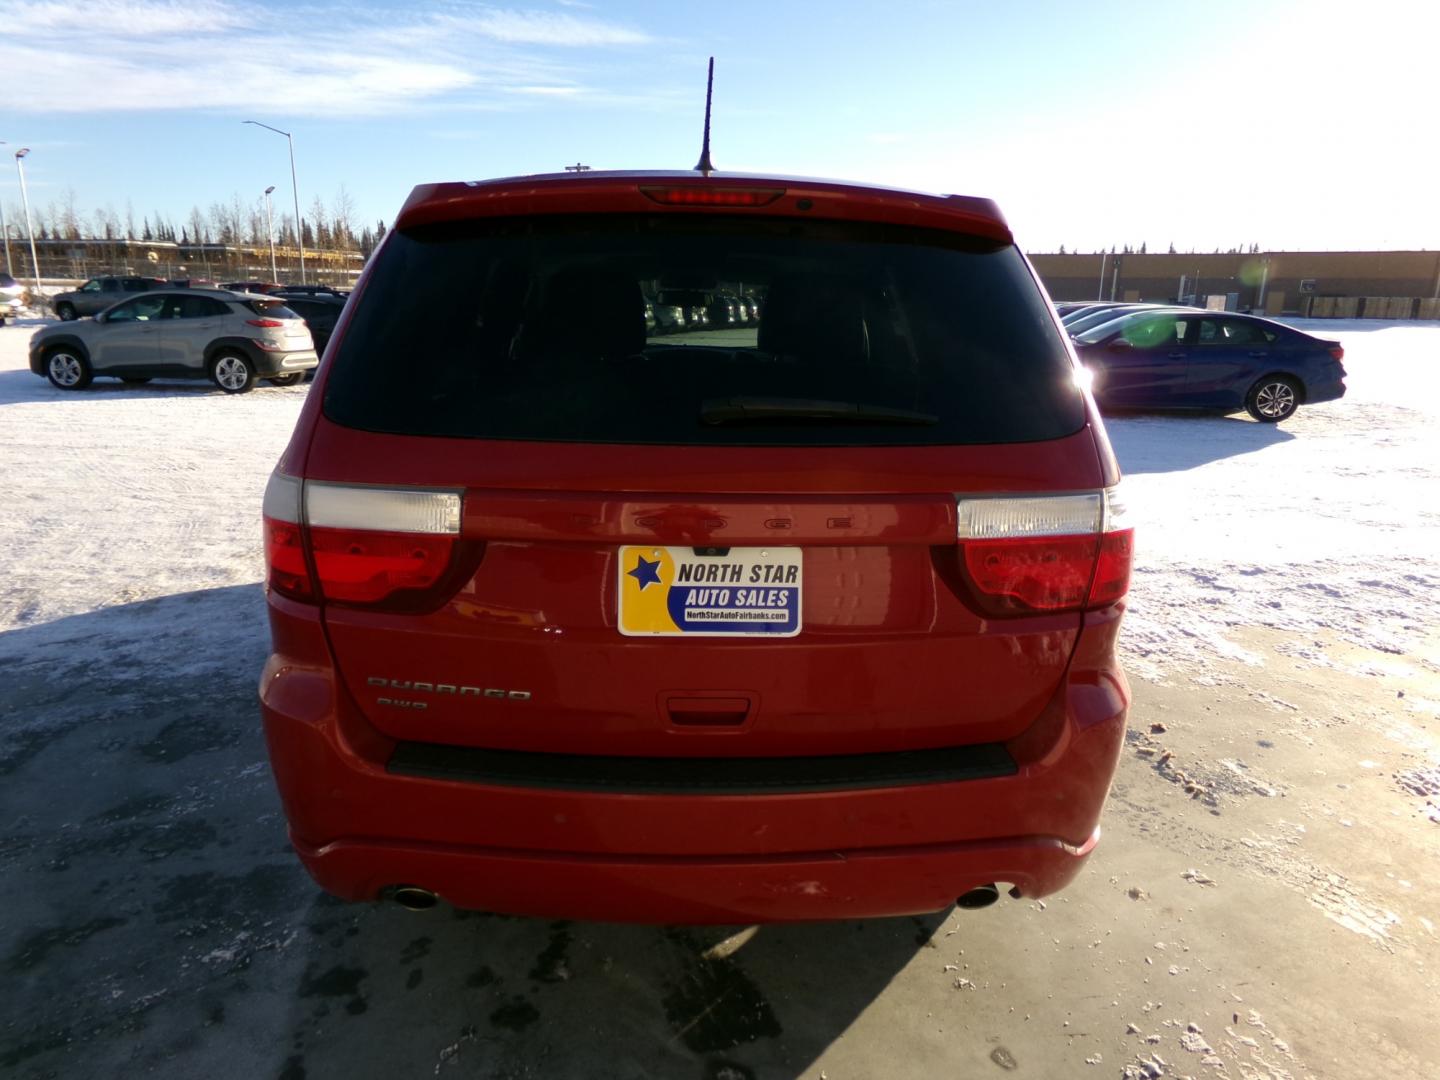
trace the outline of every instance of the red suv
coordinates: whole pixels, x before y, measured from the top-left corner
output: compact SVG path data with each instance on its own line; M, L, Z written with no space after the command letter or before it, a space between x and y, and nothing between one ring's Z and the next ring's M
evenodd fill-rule
M1116 494L1117 462L1045 294L993 202L820 181L692 173L587 173L417 187L361 279L263 502L273 649L259 688L269 749L295 847L316 881L338 896L602 920L725 923L917 913L1063 888L1090 853L1123 738L1129 690L1114 653L1133 548ZM700 307L737 294L757 300L758 324L656 332L646 306Z

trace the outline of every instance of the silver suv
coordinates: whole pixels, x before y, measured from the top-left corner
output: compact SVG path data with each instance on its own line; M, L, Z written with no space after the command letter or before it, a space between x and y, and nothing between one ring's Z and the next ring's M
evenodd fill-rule
M0 326L4 326L7 320L16 316L25 305L25 288L8 273L0 272Z
M77 390L88 386L95 376L112 376L137 385L153 378L209 378L229 394L249 391L261 377L280 386L298 382L319 363L312 338L304 321L278 299L223 290L187 289L152 291L111 306L91 320L48 325L33 335L30 344L30 369L60 389Z

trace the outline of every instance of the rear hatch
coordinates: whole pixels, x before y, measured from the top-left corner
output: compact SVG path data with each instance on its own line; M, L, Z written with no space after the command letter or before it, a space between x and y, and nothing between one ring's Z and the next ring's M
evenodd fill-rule
M372 725L399 740L564 753L666 756L825 755L1000 742L1026 729L1058 687L1080 628L1083 599L984 595L983 576L1014 554L983 550L988 510L1036 518L1028 501L987 497L1078 493L1081 516L1101 501L1102 468L1069 358L1046 302L1017 248L1005 241L930 228L685 211L488 218L398 228L379 252L333 359L305 465L305 495L329 638L346 686ZM758 325L647 328L646 310L707 308L732 295L754 298ZM1079 528L1086 590L1099 540L1093 523ZM1050 565L1067 557L1049 548L1025 559ZM968 529L979 545L966 555L956 537Z
M246 325L257 345L269 352L309 351L314 349L313 339L305 320L281 300L262 299L257 296L250 296L243 301L243 305L255 316L246 320Z

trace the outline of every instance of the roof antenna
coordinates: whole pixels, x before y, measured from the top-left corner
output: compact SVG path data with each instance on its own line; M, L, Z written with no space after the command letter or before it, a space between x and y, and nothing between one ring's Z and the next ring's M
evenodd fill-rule
M714 56L709 58L703 139L701 156L694 169L707 175L714 169L710 155L710 135L711 103L713 90Z

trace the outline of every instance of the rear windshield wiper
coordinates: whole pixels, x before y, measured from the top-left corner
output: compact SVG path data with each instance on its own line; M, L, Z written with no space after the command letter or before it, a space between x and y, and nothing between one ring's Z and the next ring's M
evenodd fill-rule
M709 425L782 421L791 419L907 425L934 425L940 419L935 415L914 411L860 403L797 398L747 397L709 399L703 402L700 417L702 422Z

